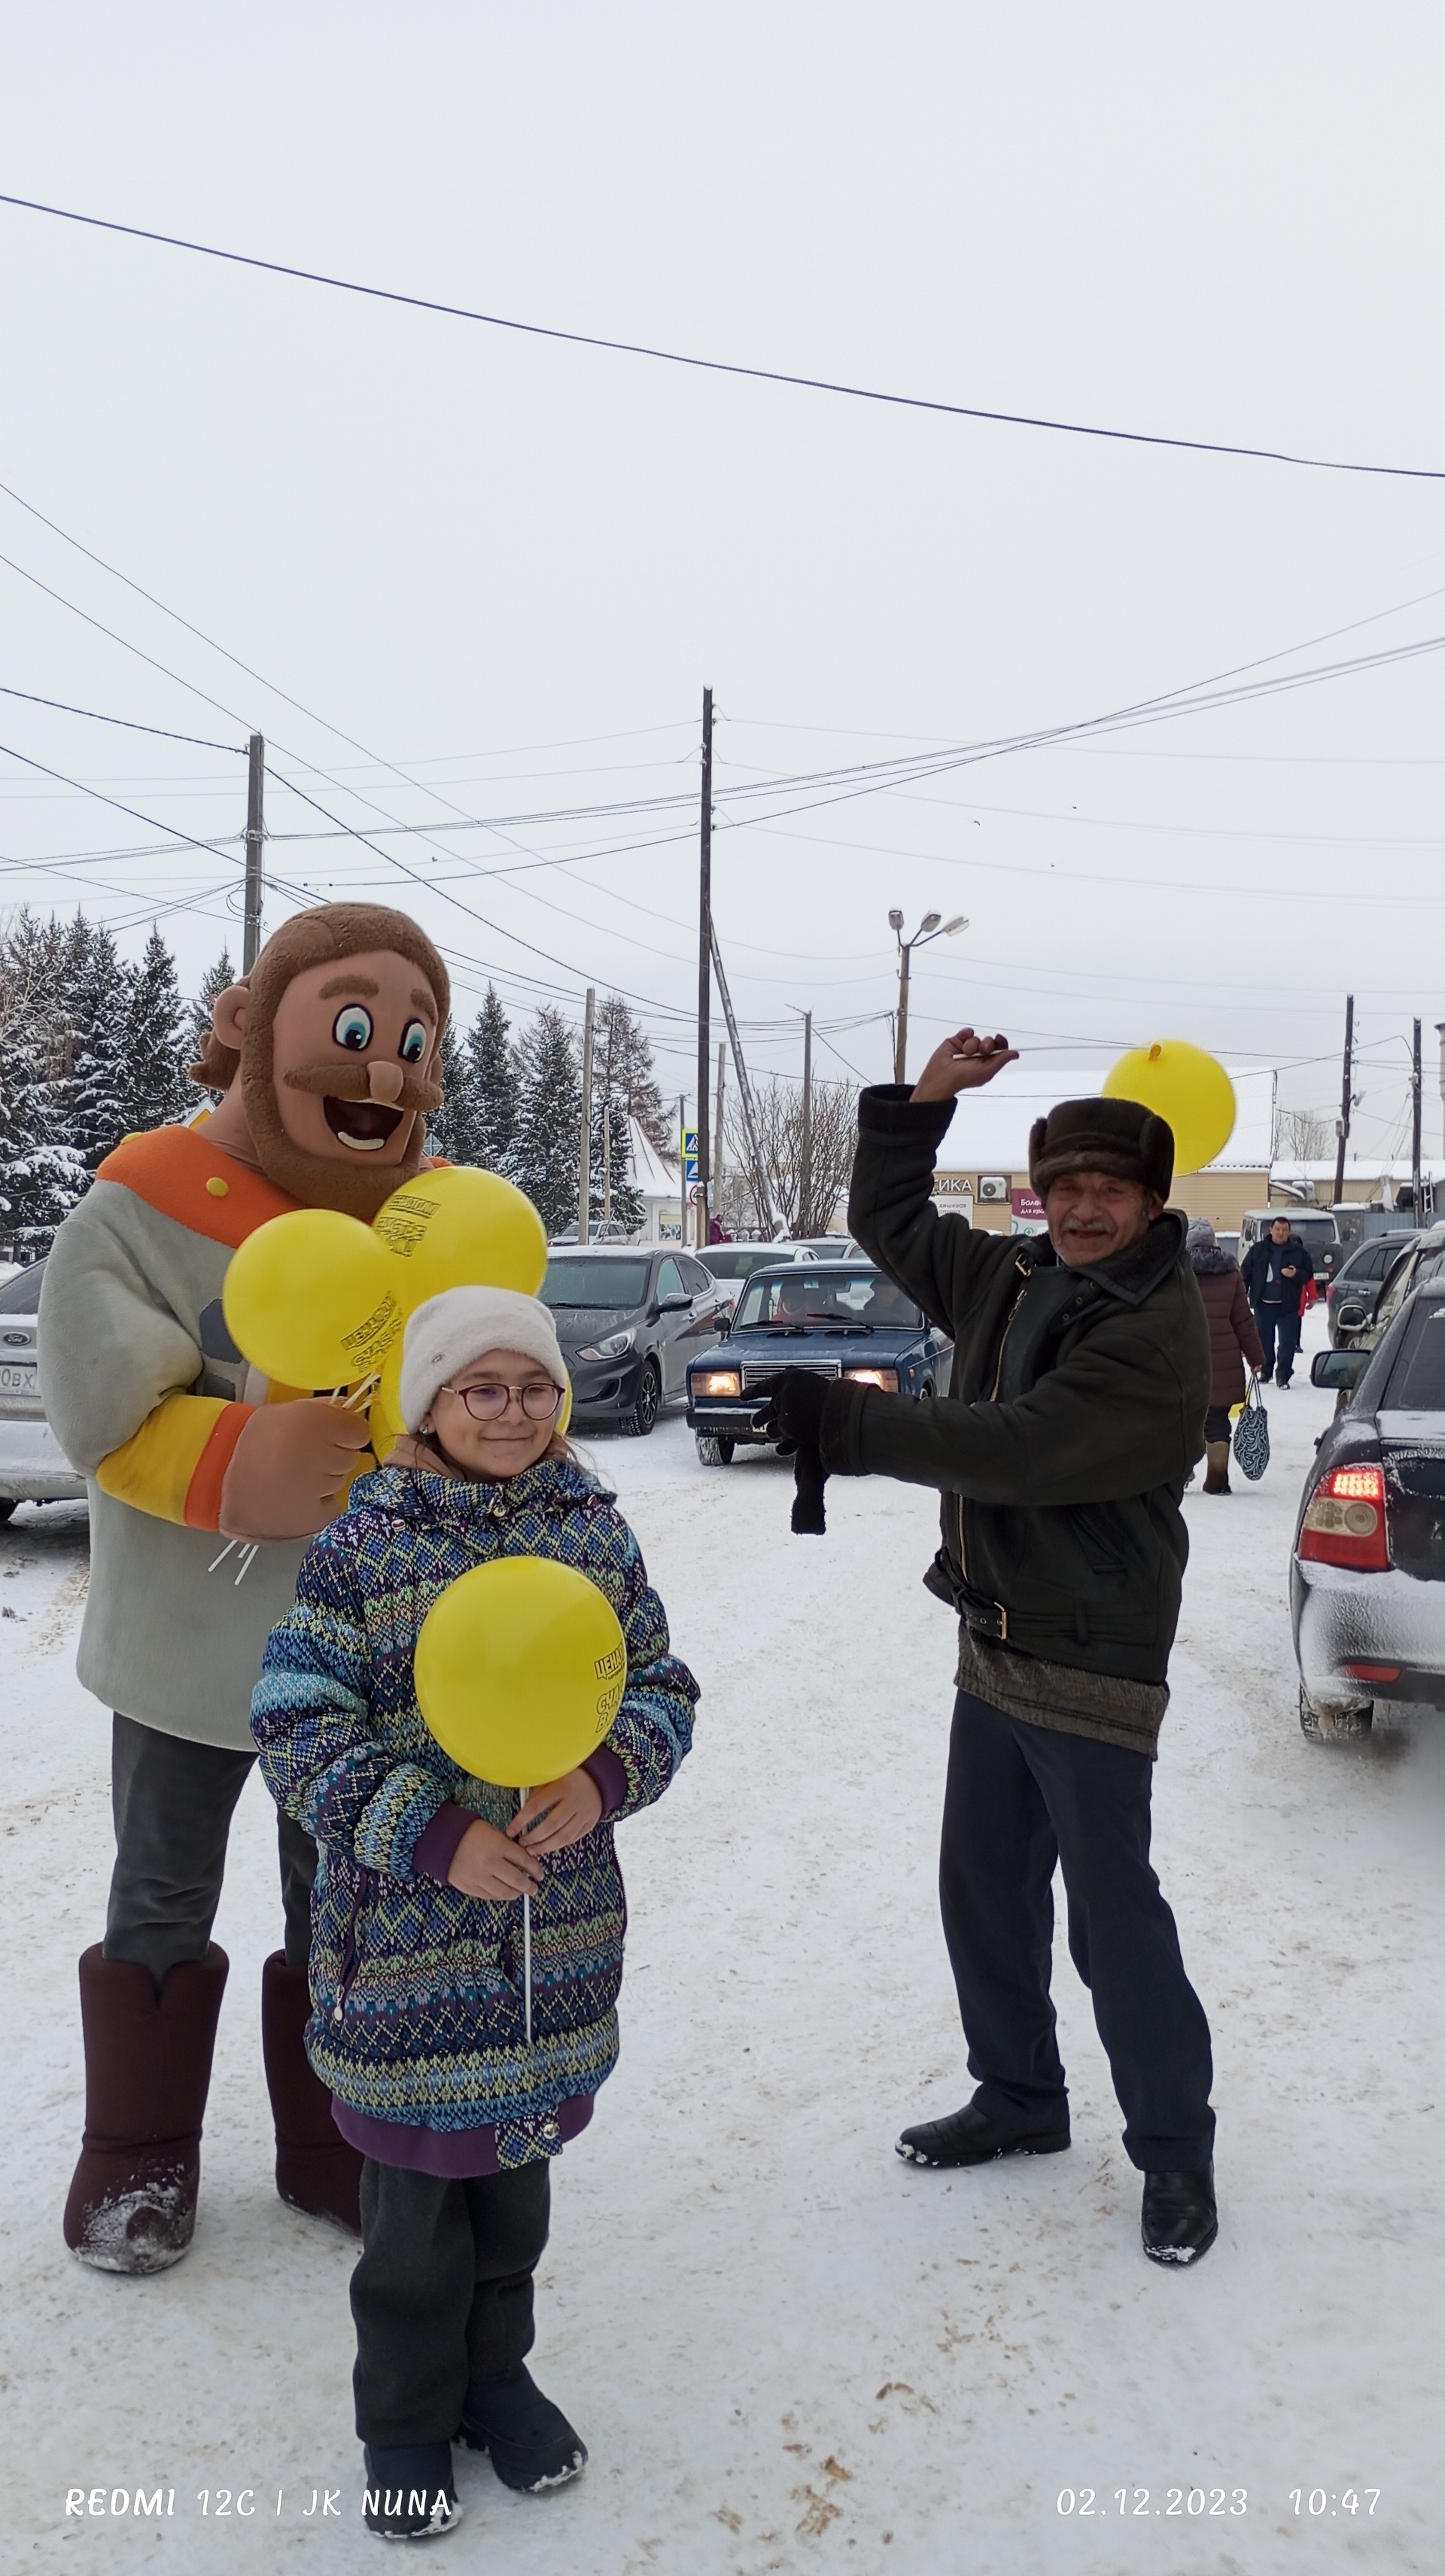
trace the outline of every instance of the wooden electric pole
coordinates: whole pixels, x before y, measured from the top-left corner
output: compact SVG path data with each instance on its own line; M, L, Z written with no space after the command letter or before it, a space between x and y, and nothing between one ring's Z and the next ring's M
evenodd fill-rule
M714 1169L713 1195L715 1204L721 1198L725 1171L724 1091L726 1064L726 1041L719 1040L717 1052L716 1085L713 1115L715 1149L713 1157Z
M595 987L586 990L583 1037L582 1041L578 1235L579 1244L587 1244L590 1240L591 1152L591 1118L595 1001Z
M1343 1060L1342 1103L1337 1135L1338 1139L1333 1204L1338 1205L1342 1200L1347 1147L1350 1130L1354 996L1347 996Z
M802 1236L815 1230L812 1220L812 1016L811 1011L805 1013L803 1086L802 1103L798 1234Z
M262 915L262 853L264 833L264 797L265 749L263 737L257 732L248 739L248 808L245 838L245 874L242 970L248 976L255 963L260 947Z
M700 848L698 980L697 1173L698 1186L696 1244L705 1248L708 1236L708 1198L710 1178L709 1121L711 952L712 937L711 882L713 695L709 686L703 692Z
M1422 1023L1417 1017L1413 1023L1412 1056L1412 1217L1416 1229L1422 1225L1422 1175L1421 1171L1422 1143Z

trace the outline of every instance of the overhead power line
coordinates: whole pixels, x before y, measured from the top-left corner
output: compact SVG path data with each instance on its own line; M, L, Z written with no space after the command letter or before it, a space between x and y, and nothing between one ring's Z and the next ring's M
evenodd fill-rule
M123 729L140 732L158 738L245 756L245 746L213 741L76 706L0 683L0 694Z
M48 217L348 294L535 338L640 358L691 370L814 391L890 407L1125 444L1275 463L1306 469L1417 480L1445 480L1445 470L1340 459L1263 446L1133 430L956 403L710 357L522 320L354 280L1 192L0 202Z

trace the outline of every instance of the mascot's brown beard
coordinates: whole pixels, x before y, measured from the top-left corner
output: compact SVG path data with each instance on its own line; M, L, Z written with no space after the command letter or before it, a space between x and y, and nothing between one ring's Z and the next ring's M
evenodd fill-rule
M303 1205L332 1208L370 1223L386 1200L419 1171L425 1150L425 1114L441 1104L439 1087L412 1077L405 1078L397 1100L380 1105L397 1108L411 1121L402 1157L386 1161L347 1159L314 1153L294 1141L283 1125L276 1099L270 1021L243 1043L239 1076L247 1119L258 1157L268 1178ZM282 1078L289 1087L321 1095L363 1101L371 1098L364 1066L308 1067Z

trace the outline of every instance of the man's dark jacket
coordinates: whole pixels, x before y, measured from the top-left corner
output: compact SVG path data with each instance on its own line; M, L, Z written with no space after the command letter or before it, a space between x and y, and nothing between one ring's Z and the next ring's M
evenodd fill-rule
M1182 1483L1201 1455L1210 1383L1209 1335L1197 1286L1184 1251L1185 1220L1167 1212L1128 1250L1084 1269L1060 1264L1047 1237L1000 1237L940 1216L930 1201L936 1153L953 1115L953 1102L913 1104L905 1087L885 1086L863 1092L848 1217L855 1239L956 1344L949 1398L928 1404L854 1389L823 1450L833 1471L886 1474L942 1490L944 1546L929 1578L980 1636L1073 1668L1162 1683L1178 1619L1187 1537L1181 1509Z
M1246 1291L1252 1305L1261 1304L1273 1256L1278 1252L1281 1270L1288 1265L1294 1269L1294 1278L1279 1278L1280 1304L1283 1313L1293 1315L1299 1313L1305 1286L1314 1278L1314 1261L1309 1249L1298 1236L1291 1234L1283 1247L1276 1247L1268 1234L1250 1248L1240 1268Z

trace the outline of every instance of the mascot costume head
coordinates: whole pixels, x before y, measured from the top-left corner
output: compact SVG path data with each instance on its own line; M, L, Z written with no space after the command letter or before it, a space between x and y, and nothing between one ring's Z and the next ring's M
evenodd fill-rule
M303 1205L332 1208L369 1222L394 1190L415 1175L423 1160L426 1116L441 1106L440 1054L451 1002L448 972L434 944L410 917L386 907L342 902L294 916L266 942L249 976L219 993L191 1078L225 1095L208 1125L209 1141L259 1168L278 1188Z

